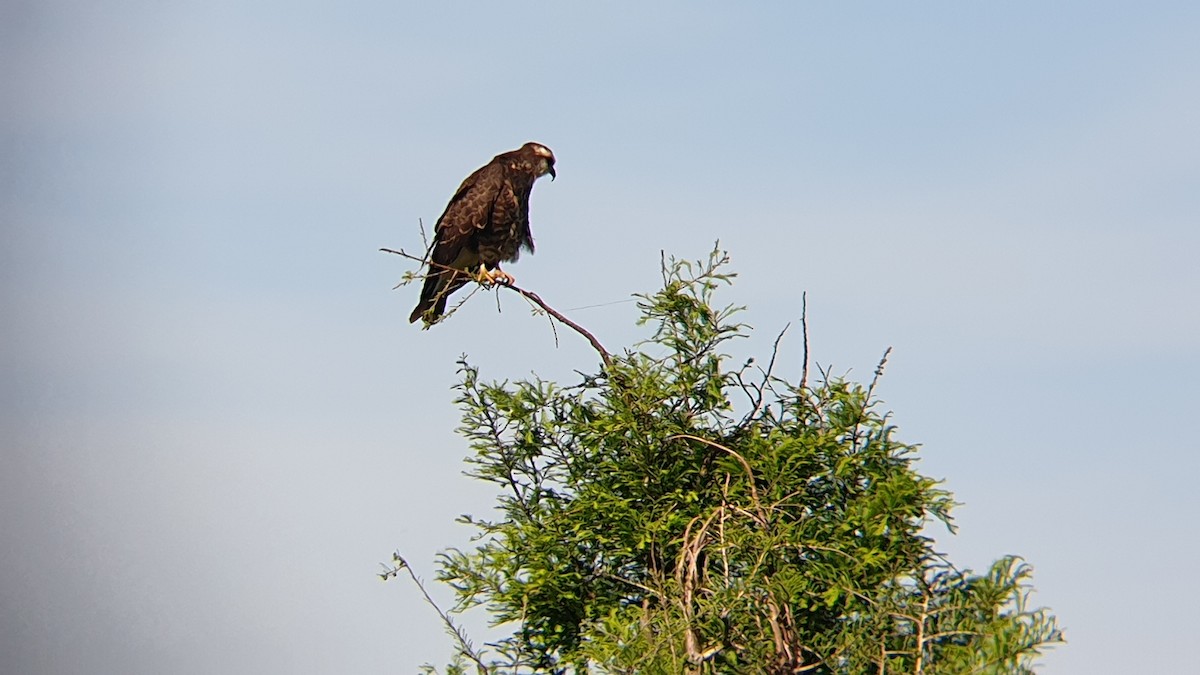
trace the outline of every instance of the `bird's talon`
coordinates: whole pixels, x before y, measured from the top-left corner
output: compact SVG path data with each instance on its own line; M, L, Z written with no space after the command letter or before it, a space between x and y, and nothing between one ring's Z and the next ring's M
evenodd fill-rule
M481 265L480 269L474 276L476 281L481 284L488 285L511 285L515 282L515 278L511 275L498 268L491 270L487 269L486 266Z

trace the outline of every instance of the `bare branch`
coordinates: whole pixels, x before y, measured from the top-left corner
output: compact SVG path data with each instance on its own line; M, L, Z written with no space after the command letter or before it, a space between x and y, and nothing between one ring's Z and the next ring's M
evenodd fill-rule
M856 450L859 449L859 434L861 429L862 423L866 418L869 409L872 405L872 401L873 393L877 383L882 376L889 357L893 347L889 346L885 351L875 370L871 382L867 388L859 420L857 421L853 430L852 441L852 445Z
M807 384L809 368L809 347L807 323L807 303L806 298L807 294L805 290L802 294L802 305L801 322L803 342L803 360L802 373L799 385L799 391L803 392Z
M790 327L790 323L787 323L777 336L774 342L770 358L766 370L759 368L763 376L763 382L761 386L757 388L757 396L751 411L747 415L744 421L747 422L755 418L761 410L765 397L765 392L768 390L774 391L771 385L771 379L773 375L773 371L777 358L780 344L782 339Z
M606 366L612 366L611 356L594 335L547 304L535 293L513 285L504 285L504 287L518 293L538 306L548 314L556 319L561 323L575 331L585 338L598 353Z
M519 294L562 324L572 329L586 339L600 356L606 366L612 366L612 357L594 335L550 306L535 293L512 284L498 284ZM437 264L426 258L420 258L407 253L403 249L397 250L381 247L380 251L401 256L411 260L437 268L457 272L461 271L449 266Z
M407 571L409 575L423 596L427 604L431 606L441 619L450 634L453 635L458 644L460 654L475 662L479 675L486 675L492 672L491 668L482 660L482 656L476 652L461 628L455 624L448 614L440 608L427 592L422 582L399 552L394 552L393 559L395 566L380 575L385 580L397 576L401 570Z

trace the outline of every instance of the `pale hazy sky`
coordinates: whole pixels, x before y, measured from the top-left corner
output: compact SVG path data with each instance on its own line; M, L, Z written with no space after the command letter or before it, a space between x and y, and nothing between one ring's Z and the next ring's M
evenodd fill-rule
M655 286L660 251L699 258L720 238L741 278L724 300L747 305L756 334L736 349L763 354L808 291L813 358L864 380L887 345L896 349L880 390L906 442L923 444L922 468L957 493L961 534L937 539L959 564L981 568L1003 553L1023 554L1036 568L1037 601L1054 609L1070 640L1044 660L1049 673L1173 673L1193 668L1200 553L1196 382L1200 381L1200 5L1193 2L690 3L96 2L5 1L0 6L0 665L2 673L406 673L449 656L449 643L411 585L379 582L376 565L398 548L429 578L437 550L467 543L458 513L487 514L490 492L459 475L466 452L452 400L456 357L465 351L490 379L539 374L568 381L597 362L585 344L560 330L560 341L514 297L479 295L451 321L425 333L406 323L417 289L390 290L407 267L377 247L418 247L417 220L434 221L460 179L495 154L535 139L557 152L559 180L535 186L531 218L539 252L508 269L559 309L615 302ZM570 312L616 351L642 336L631 302ZM800 340L784 340L783 370L799 374Z

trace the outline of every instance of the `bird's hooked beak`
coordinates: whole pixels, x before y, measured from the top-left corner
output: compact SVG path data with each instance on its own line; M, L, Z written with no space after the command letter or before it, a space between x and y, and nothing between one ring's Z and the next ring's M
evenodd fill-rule
M547 172L551 175L552 183L556 177L556 172L553 163L548 163Z

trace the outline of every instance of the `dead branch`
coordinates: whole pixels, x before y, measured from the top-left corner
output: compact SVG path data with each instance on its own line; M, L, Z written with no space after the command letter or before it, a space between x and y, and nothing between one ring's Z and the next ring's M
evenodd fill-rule
M512 284L502 283L498 285L518 293L530 302L534 304L547 314L585 338L601 358L607 368L612 365L612 358L610 354L592 333L550 306L535 293ZM401 256L419 263L426 264L431 267L456 272L463 272L448 266L435 263L427 258L413 256L402 249L396 250L381 247L380 251Z
M612 365L611 357L594 335L547 304L534 292L512 285L504 285L504 287L519 293L527 299L537 305L549 315L553 317L561 323L575 331L585 338L598 353L607 367Z
M428 593L423 583L403 557L397 552L393 553L394 566L379 575L385 581L398 575L401 570L406 571L423 596L427 604L433 608L449 632L455 639L458 644L459 653L474 662L478 673L485 675L492 672L491 668L484 662L481 655L477 653L466 636L462 628L455 624L448 614L438 606Z
M807 385L809 369L809 341L807 319L807 294L806 291L802 293L802 303L801 322L803 341L803 362L801 378L799 385L799 391L803 394Z

